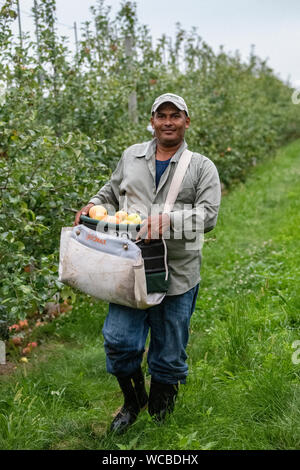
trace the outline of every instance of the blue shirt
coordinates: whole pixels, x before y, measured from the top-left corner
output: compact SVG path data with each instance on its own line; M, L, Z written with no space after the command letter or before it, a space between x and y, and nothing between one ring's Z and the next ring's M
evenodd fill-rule
M163 161L157 160L156 158L156 189L158 186L159 182L162 175L166 169L171 159L170 157L170 159Z

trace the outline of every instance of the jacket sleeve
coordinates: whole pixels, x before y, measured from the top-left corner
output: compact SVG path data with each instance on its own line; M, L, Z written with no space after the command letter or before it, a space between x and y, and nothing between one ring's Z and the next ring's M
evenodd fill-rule
M99 190L97 194L92 197L89 201L89 203L93 203L97 205L101 204L106 206L111 205L115 208L113 209L119 210L119 190L120 184L123 178L123 168L124 152L116 168L112 174L110 180Z
M174 211L170 213L171 223L171 227L174 232L209 232L216 226L221 197L221 188L219 176L217 169L213 162L209 159L205 159L197 182L195 203L192 208L176 210L176 203L174 207Z

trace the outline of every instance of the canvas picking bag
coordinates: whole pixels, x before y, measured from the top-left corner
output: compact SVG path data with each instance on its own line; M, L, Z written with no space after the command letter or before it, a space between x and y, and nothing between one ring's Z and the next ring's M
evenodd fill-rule
M59 262L59 281L101 300L140 309L145 309L161 303L166 294L168 286L167 250L165 240L161 240L142 246L143 242L135 242L120 232L119 235L96 230L83 224L73 227L63 227L61 232ZM170 186L163 212L171 212L177 197L179 189L191 159L192 152L185 150L180 158ZM164 269L157 273L147 272L147 264L151 263L151 253L147 255L147 251L154 248L163 258ZM89 219L85 216L80 219Z

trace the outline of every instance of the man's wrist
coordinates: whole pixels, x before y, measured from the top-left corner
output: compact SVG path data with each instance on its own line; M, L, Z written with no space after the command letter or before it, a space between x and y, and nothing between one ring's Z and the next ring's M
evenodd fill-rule
M96 205L100 203L98 199L95 197L96 198L92 198L88 203L88 205L91 204Z

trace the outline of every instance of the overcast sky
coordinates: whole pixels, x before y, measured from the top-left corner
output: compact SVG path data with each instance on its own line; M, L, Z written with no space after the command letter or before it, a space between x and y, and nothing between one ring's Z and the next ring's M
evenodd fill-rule
M238 49L245 60L249 55L251 45L255 44L255 53L262 59L268 58L268 64L281 79L285 80L289 78L294 86L300 86L300 0L136 0L139 23L148 25L155 40L165 32L169 37L174 35L176 22L180 22L183 29L190 30L194 26L198 28L198 33L216 52L220 45L224 45L226 51L234 51ZM70 41L74 42L73 24L76 20L80 36L80 23L91 18L89 7L96 4L96 0L56 0L59 33L70 37ZM22 27L24 31L35 31L30 15L33 0L20 0ZM106 0L104 4L112 6L112 18L119 8L121 0Z

